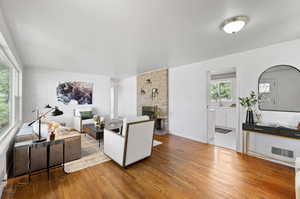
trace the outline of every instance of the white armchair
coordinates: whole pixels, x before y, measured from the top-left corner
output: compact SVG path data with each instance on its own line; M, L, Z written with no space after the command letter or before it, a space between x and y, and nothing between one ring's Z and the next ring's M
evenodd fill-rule
M88 124L94 124L95 120L94 122L93 118L87 119L82 119L81 114L80 112L91 111L92 111L94 115L95 113L93 107L89 106L81 106L77 108L74 111L73 121L74 129L75 129L80 132L82 132L82 126Z
M104 129L104 153L113 160L121 166L124 167L150 156L151 156L153 144L154 125L154 121L150 120L148 116L142 116L140 117L132 118L128 119L124 119L123 124L122 133L120 134L114 132L106 129Z

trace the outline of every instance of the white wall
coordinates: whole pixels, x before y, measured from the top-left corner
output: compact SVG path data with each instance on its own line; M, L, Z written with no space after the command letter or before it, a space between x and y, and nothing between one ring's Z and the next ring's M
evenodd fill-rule
M17 61L19 66L21 69L23 68L22 63L21 61L15 45L15 43L12 37L9 29L7 25L5 20L5 16L4 16L2 11L0 7L0 31L3 35L8 45L10 50L13 54Z
M137 81L136 76L135 76L120 80L119 84L118 93L118 110L119 116L136 116L137 114Z
M110 115L111 113L110 117L114 119L118 118L118 94L119 80L117 79L111 79L111 108Z
M170 121L169 128L171 133L176 135L185 137L199 141L206 142L207 135L203 132L206 132L206 121L203 119L206 115L206 100L207 102L206 93L207 84L206 79L207 79L205 70L204 70L196 65L187 66L172 68L169 71L169 113Z
M71 104L65 105L57 100L56 92L56 88L60 82L69 81L78 81L89 82L94 84L93 95L93 102L92 106L96 108L97 113L103 116L109 117L110 111L110 90L111 86L110 77L98 75L77 73L58 71L47 69L42 69L26 67L24 68L23 103L23 115L24 121L31 121L34 117L34 113L31 111L37 106L43 108L47 104L54 106L58 106L65 114L56 118L64 122L69 126L73 126L72 122L73 110L78 106L85 106L83 105L77 105Z
M247 96L251 90L257 91L257 84L259 75L270 66L281 64L286 64L295 66L299 68L300 64L300 40L294 40L294 41L282 43L263 48L253 50L214 59L203 62L182 66L174 68L170 68L169 75L169 84L170 88L169 92L170 131L174 134L201 141L206 142L206 123L207 119L206 108L206 101L207 95L206 90L206 71L224 68L229 68L236 67L237 77L237 96ZM295 125L300 121L300 113L274 112L262 112L264 121L285 123ZM261 144L268 145L270 138L267 136L251 136L251 148L267 154L268 150L262 151ZM288 149L292 142L286 139L277 138L277 143L283 147ZM241 117L240 123L244 122L245 115L245 111L239 107ZM300 157L300 147L297 152ZM241 125L240 130L241 133Z

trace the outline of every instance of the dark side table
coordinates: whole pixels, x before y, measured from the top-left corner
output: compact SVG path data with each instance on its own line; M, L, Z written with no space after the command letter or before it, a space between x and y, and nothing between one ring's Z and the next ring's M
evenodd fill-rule
M156 117L155 126L156 131L157 130L161 130L165 129L165 120L167 120L167 118L161 117L157 118Z

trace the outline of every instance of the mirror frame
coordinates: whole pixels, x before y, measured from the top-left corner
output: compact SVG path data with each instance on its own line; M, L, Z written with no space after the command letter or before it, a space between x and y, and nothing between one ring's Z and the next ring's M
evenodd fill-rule
M281 66L286 66L291 68L294 69L300 73L300 69L294 66L286 64L277 64L279 65L275 65L270 67L265 70L259 75L257 87L257 92L258 90L257 94L258 98L260 96L259 89L259 83L263 74L269 70L276 67ZM300 111L295 111L279 110L270 110L262 109L260 103L258 103L258 109L261 111L271 111L275 112L273 111L280 112L288 112L299 113Z

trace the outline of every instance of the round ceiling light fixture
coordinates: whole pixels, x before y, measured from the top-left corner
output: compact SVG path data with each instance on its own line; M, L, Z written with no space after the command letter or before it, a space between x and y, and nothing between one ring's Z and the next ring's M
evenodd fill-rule
M221 28L225 33L232 34L236 33L242 30L248 22L249 20L250 19L246 16L236 16L225 20L220 26Z

